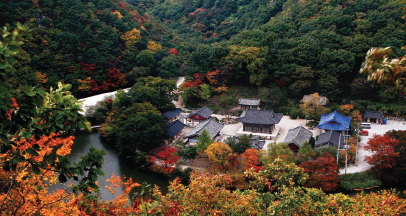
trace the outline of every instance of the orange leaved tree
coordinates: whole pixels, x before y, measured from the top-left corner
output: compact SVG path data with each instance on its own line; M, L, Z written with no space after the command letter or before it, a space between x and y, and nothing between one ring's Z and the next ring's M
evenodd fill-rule
M264 166L259 166L260 162L259 161L260 157L259 153L257 149L248 149L242 154L241 155L245 160L244 170L248 170L252 168L254 169L254 172L257 172L264 169Z

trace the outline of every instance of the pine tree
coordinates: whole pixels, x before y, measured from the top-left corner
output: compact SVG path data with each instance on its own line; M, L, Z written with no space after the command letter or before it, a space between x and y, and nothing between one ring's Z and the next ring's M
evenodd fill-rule
M207 148L210 144L214 142L213 138L212 140L208 131L204 129L200 136L199 137L196 145L198 153L199 152L203 150L207 149Z

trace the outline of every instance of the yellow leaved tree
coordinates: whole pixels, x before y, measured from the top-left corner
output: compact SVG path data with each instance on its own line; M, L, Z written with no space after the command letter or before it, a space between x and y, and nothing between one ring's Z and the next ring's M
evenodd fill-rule
M223 142L215 142L211 144L210 145L205 151L210 161L218 164L224 167L225 169L226 165L231 161L229 161L230 157L229 157L232 153L232 149L226 144Z
M323 114L324 113L326 108L322 105L326 103L325 101L328 99L322 100L325 98L321 96L316 92L316 93L309 95L304 96L304 97L301 101L300 108L303 109L303 113L304 113L312 119L319 119L322 113Z
M88 77L88 78L81 80L83 79L79 79L77 80L80 84L78 88L79 91L82 91L87 92L91 90L90 81L91 81L91 77Z
M149 41L147 47L147 49L153 52L155 52L163 47L162 46L162 45L157 43L153 41Z
M121 39L125 41L126 46L129 47L133 44L141 40L140 30L139 30L135 28L133 30L129 31L128 31L122 35L121 34Z
M113 12L113 13L118 15L116 16L120 19L124 18L123 17L123 15L118 11Z

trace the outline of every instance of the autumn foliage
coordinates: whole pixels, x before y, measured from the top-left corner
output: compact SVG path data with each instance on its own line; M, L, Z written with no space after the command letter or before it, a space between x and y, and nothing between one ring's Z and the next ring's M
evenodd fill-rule
M191 81L185 82L181 85L180 89L183 90L187 89L188 88L193 86L195 87L199 87L204 84L204 80L205 76L204 74L195 73L194 75L194 79Z
M177 161L178 161L180 157L172 155L176 152L176 149L175 149L171 147L164 147L164 148L161 152L157 153L158 160L154 157L151 158L151 162L153 162L154 163L153 168L164 174L170 174L173 170L173 166L174 168Z
M120 69L113 68L109 68L107 74L106 73L107 80L102 82L101 86L98 86L96 82L90 83L90 81L89 80L89 84L93 85L92 87L92 91L98 89L102 90L103 91L107 91L111 89L112 88L118 88L121 84L124 79L124 76L121 74Z
M132 44L137 42L141 40L140 30L139 30L135 28L132 30L127 32L121 36L121 39L124 40L127 47L131 46Z
M345 105L341 105L340 108L340 113L344 115L349 115L350 111L354 109L354 106L351 104L343 104Z
M174 55L178 55L179 53L179 51L174 48L171 48L170 51L170 53Z
M85 70L90 74L88 75L92 76L94 75L94 71L93 70L95 69L96 65L95 63L89 64L85 64L87 63L80 62L80 63L82 66L82 68L80 69Z
M58 176L51 168L51 164L48 164L48 169L37 169L33 170L33 163L49 163L44 161L44 157L48 157L52 154L63 156L70 154L71 147L73 143L74 136L62 137L52 132L49 136L43 136L37 140L32 135L30 139L25 139L17 140L16 136L10 140L14 140L17 147L0 155L1 160L4 162L9 160L13 160L13 155L18 154L23 155L25 161L21 161L17 166L16 170L11 171L7 171L0 165L0 200L2 200L2 205L0 205L0 212L6 215L22 215L20 214L31 215L38 214L42 215L63 214L72 214L76 208L69 207L66 201L73 197L73 194L67 193L63 190L58 190L52 193L48 193L48 186L58 182ZM33 147L38 150L33 151Z
M91 90L87 93L90 94L91 94L100 90L100 88L96 81L92 79L92 80L89 81L89 85L91 88Z
M379 176L384 169L393 167L396 163L399 153L395 151L395 147L398 145L399 141L395 139L390 138L389 135L379 135L375 134L372 138L370 138L365 149L374 153L372 156L366 156L364 160L378 170L378 174Z
M307 161L300 164L299 167L304 168L304 172L309 174L309 178L307 180L303 185L306 187L320 188L325 191L334 191L337 185L339 180L337 176L338 170L337 163L335 159L332 155L327 152L324 152L323 156L318 158L314 161L307 162Z
M232 149L226 144L222 142L215 142L211 144L210 145L205 151L210 161L211 161L220 165L225 166L229 163L229 157L232 153Z
M153 52L155 52L163 47L162 46L162 45L157 43L153 41L149 41L147 47L147 49Z
M36 75L39 83L45 83L48 81L48 77L47 79L46 74L42 74L41 72L35 72Z
M254 172L257 172L264 169L264 166L260 166L259 167L260 163L259 161L260 157L259 153L257 149L248 149L242 154L241 155L245 160L244 170L248 170L252 168L254 169Z

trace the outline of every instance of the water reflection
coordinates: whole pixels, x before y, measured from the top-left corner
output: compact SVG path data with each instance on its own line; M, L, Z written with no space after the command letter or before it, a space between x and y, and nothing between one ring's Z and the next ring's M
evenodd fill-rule
M112 174L118 175L122 177L124 176L128 178L130 177L136 182L141 183L145 181L153 186L155 184L159 186L164 194L167 193L167 188L169 184L169 180L161 177L156 176L153 174L141 172L135 167L133 167L129 164L119 157L117 150L111 145L100 139L100 133L79 133L75 135L76 138L72 147L71 153L69 156L70 161L78 163L80 160L80 156L84 156L89 150L91 146L95 147L95 148L100 150L104 149L107 154L104 158L104 162L102 170L106 176L99 176L98 180L101 191L101 196L103 200L112 200L118 195L122 193L123 189L122 187L119 187L115 195L113 195L104 187L110 185L106 180L110 178ZM57 188L60 188L60 186L54 186L56 187L51 187L51 191ZM134 192L140 191L140 188L135 188Z

